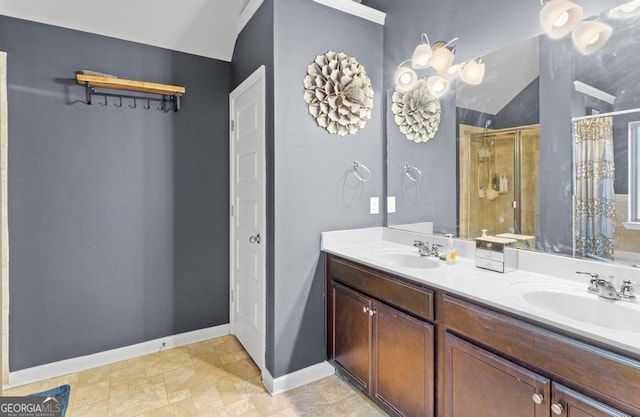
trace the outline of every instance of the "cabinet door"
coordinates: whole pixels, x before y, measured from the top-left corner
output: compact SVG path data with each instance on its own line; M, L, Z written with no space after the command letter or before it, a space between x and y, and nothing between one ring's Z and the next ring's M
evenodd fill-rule
M453 417L550 417L550 381L543 377L447 333L445 337L445 365L444 386L445 416ZM533 401L534 393L540 405Z
M552 398L553 404L551 408L553 416L578 417L632 417L628 414L624 413L584 395L556 383L553 383L553 394Z
M374 359L373 384L374 396L393 413L404 416L433 416L433 390L434 360L433 353L434 345L433 326L427 323L422 322L381 303L373 302L373 345Z
M351 380L362 388L365 392L369 392L370 382L370 333L370 299L358 293L338 284L332 284L333 312L333 349L335 362L341 366Z

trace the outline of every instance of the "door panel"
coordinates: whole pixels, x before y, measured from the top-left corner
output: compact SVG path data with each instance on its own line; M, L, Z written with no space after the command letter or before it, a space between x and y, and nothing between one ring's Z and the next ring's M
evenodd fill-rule
M265 256L264 244L265 200L264 139L264 73L259 70L231 93L231 152L230 159L232 166L231 200L232 204L232 228L231 232L233 253L231 261L232 287L231 330L236 336L257 365L263 370L265 358Z
M373 302L374 320L373 324L374 348L374 396L397 411L399 415L410 416L433 416L433 380L434 370L433 366L434 358L433 349L434 345L433 326L427 323L421 322L384 304Z
M552 400L554 405L554 412L553 416L578 417L631 417L630 415L619 411L611 407L561 385L554 383Z
M370 317L368 313L370 306L369 299L339 284L332 284L333 308L334 350L335 361L349 373L355 383L369 393L370 381Z
M550 417L550 380L506 360L496 356L448 333L445 337L445 415L451 417ZM536 404L531 397L535 394L541 395L542 404Z

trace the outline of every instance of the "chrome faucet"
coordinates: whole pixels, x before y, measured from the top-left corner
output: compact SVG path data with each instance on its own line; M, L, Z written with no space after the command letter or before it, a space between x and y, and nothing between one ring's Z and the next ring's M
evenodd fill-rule
M429 248L429 242L416 240L413 242L413 246L417 247L419 252L420 256L433 256L438 257L439 254L437 249L443 246L439 244L433 244Z
M610 300L616 300L635 301L636 298L634 285L640 285L629 280L624 280L619 293L616 289L613 283L613 276L609 276L609 280L601 278L597 273L583 272L576 272L576 273L590 276L590 284L588 288L588 292Z
M630 301L635 301L636 299L635 290L635 286L638 286L639 284L630 280L624 280L620 291L620 297L623 299Z

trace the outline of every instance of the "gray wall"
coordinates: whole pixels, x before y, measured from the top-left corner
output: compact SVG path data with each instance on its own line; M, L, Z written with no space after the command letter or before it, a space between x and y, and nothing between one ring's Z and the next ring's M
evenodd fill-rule
M274 367L274 304L275 300L274 269L274 178L274 105L273 90L274 78L273 74L274 66L273 9L273 0L265 0L257 12L243 29L236 40L232 61L232 83L234 88L261 66L265 64L266 76L265 84L266 96L266 122L265 126L266 134L266 187L267 191L266 214L267 221L266 230L266 363L267 368L272 371Z
M382 197L384 173L383 140L384 136L383 109L384 96L382 72L383 55L382 50L383 30L381 26L310 1L280 0L274 4L275 108L275 220L274 323L274 362L270 372L277 377L325 360L324 294L324 270L320 252L320 232L328 230L382 226L384 214L369 215L369 196ZM365 66L375 91L373 115L366 127L354 135L340 137L320 128L309 114L303 98L303 80L308 66L318 54L323 54L329 50L344 51ZM362 184L357 182L349 171L354 159L368 165L372 175L371 181Z
M540 104L540 87L539 76L527 86L503 108L496 115L494 120L495 124L493 128L498 129L539 124Z
M231 80L229 63L55 27L0 16L0 49L8 51L9 127L9 216L11 281L10 286L10 359L12 371L228 322L228 94ZM124 78L176 84L187 88L180 113L165 113L128 108L129 100L120 108L84 104L84 88L76 84L74 73L84 68L117 74Z

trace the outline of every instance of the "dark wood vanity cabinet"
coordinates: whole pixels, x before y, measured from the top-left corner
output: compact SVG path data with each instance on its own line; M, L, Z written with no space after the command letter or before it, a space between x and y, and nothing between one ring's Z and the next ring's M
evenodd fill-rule
M373 381L372 385L373 397L401 415L408 416L431 416L433 408L434 341L433 326L409 316L380 302L373 302L373 320L372 373Z
M552 398L552 416L577 417L631 417L631 415L622 412L582 394L554 382Z
M460 416L487 417L548 417L550 413L549 403L543 400L550 398L551 388L550 380L513 363L490 353L466 341L447 333L444 344L445 349L444 358L445 363L444 378L444 414L449 417ZM539 405L533 400L535 394L539 400Z
M371 328L370 317L368 313L371 304L371 300L356 292L338 284L334 284L332 288L334 328L333 343L334 361L343 368L352 381L366 392L370 391Z
M345 286L342 281L331 279L328 290L329 307L327 313L328 332L327 336L329 359L345 378L350 380L391 415L404 416L433 416L434 374L434 335L433 326L427 322L416 318L372 296ZM375 280L387 278L373 273L369 278ZM424 291L407 285L408 296L413 291ZM363 272L354 265L354 272ZM340 261L339 268L346 265Z
M328 359L342 375L351 381L391 415L405 416L472 417L619 417L640 416L640 361L581 341L570 335L533 324L513 315L479 305L383 272L328 254L326 261L327 279L327 345Z

